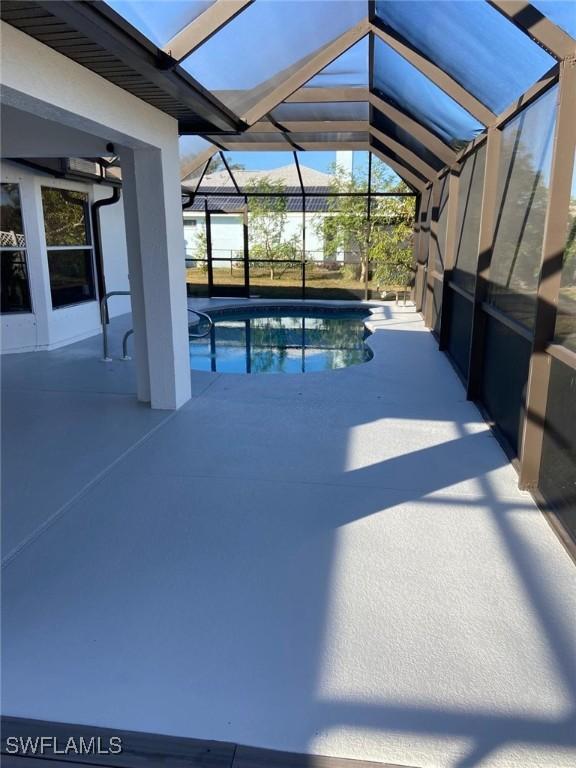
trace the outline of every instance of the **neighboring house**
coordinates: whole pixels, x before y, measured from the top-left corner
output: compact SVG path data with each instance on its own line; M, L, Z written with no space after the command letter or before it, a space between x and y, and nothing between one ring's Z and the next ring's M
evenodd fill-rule
M212 248L212 256L217 259L235 258L243 254L243 214L244 198L238 194L228 171L224 169L208 174L204 177L192 205L183 212L187 259L197 258L204 253L198 242L198 235L205 233L206 202L210 217ZM344 254L327 250L325 238L318 221L329 212L328 199L317 195L330 193L332 175L301 165L300 169L305 190L310 195L306 199L306 259L320 261L327 259L345 260ZM282 182L286 193L290 194L286 201L287 219L283 237L287 242L294 238L301 242L303 222L303 200L300 195L302 188L295 163L268 170L231 170L239 190L244 190L246 186L265 179L274 183ZM337 152L336 163L342 167L351 167L352 152ZM198 180L189 178L183 181L183 188L195 191ZM229 261L214 261L214 268L228 268Z
M1 168L2 188L2 229L0 236L2 275L2 346L4 353L51 349L100 333L100 301L104 291L129 291L123 198L94 210L94 203L111 197L114 187L121 189L119 168L110 166L104 173L99 162L85 159L35 158L34 162L3 160ZM205 198L209 204L214 259L236 258L243 253L243 198L234 195L235 189L227 170L206 175L191 208L184 211L183 220L187 260L198 255L197 234L205 229ZM318 232L317 218L326 214L328 207L325 197L308 197L306 201L306 258L321 261L327 258L325 238ZM265 171L232 171L241 190L248 182L265 177L273 181L283 180L287 192L299 193L301 189L295 164ZM302 197L288 197L285 238L301 237L303 218ZM331 175L301 165L302 178L307 192L329 193ZM109 302L109 316L113 317L131 310L128 297L116 296ZM338 152L337 163L346 166L352 153ZM183 181L183 188L194 189L197 182L190 179ZM214 261L214 268L231 266L229 261ZM330 259L345 260L344 254L331 252ZM100 222L100 238L95 231L97 215ZM232 192L229 198L215 193Z

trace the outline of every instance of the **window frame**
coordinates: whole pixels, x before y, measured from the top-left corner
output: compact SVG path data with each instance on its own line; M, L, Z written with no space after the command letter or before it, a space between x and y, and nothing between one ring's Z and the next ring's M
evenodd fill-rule
M29 309L21 310L5 311L0 305L0 315L5 316L35 315L32 291L28 255L28 239L26 229L26 223L22 203L21 185L20 181L12 181L3 179L0 184L13 186L17 187L24 242L24 246L7 246L0 244L0 260L4 252L20 253L24 253L24 262L28 291L29 305Z
M48 184L42 181L39 185L40 197L40 207L44 239L44 246L46 250L47 273L48 283L47 287L50 300L50 307L52 312L81 306L100 301L97 278L91 206L92 202L92 190L82 185L76 184L68 180L58 183L58 180L50 179ZM43 194L43 189L55 189L61 192L69 192L80 193L86 196L85 205L85 226L88 243L84 245L80 244L68 245L49 245L46 233L46 223ZM91 285L93 295L87 299L55 306L52 294L52 284L49 254L53 251L61 252L66 250L75 251L81 250L89 253L89 262L91 273Z

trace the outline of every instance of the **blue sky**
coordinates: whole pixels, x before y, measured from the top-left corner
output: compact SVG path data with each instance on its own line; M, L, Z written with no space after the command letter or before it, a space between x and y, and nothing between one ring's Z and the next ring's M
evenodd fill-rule
M241 164L248 170L268 170L292 164L294 160L291 152L225 152L228 162ZM336 151L306 151L298 153L298 159L300 164L326 173L330 172L336 161ZM357 172L367 171L368 153L364 151L353 152L353 167Z
M231 160L234 163L242 164L246 169L253 170L267 170L280 167L294 162L292 152L249 152L226 152L227 159ZM309 151L299 154L299 162L311 168L325 172L329 171L336 158L336 152L332 151L320 152L312 152Z

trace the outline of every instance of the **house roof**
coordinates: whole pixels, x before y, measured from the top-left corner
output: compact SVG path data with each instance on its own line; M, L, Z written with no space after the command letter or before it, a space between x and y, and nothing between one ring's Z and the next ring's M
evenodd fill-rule
M192 205L186 208L184 212L204 212L206 199L209 210L214 213L220 212L229 213L241 211L244 204L244 198L237 195L224 196L225 193L230 191L231 185L223 186L203 186L195 197ZM312 213L329 211L328 196L330 188L324 185L307 187L307 192L316 195L306 198L306 213ZM283 191L292 195L286 198L286 211L292 213L303 211L303 202L300 185L296 186L286 186ZM326 197L320 196L326 193Z
M281 182L287 187L294 187L296 192L301 190L297 166L293 163L281 167L264 170L252 170L232 169L232 173L239 187L243 189L245 185L264 179L274 182ZM332 179L331 175L300 164L300 170L305 188L312 187L328 188ZM203 179L199 191L209 188L235 188L230 175L226 169L222 169L215 172L206 174ZM183 181L183 186L195 188L196 182L189 177Z
M236 212L240 210L244 202L243 198L238 196L230 175L226 168L204 176L193 203L187 211L204 211L204 199L208 199L210 211ZM301 195L302 189L296 165L292 164L265 170L254 170L232 169L232 173L240 190L244 190L247 185L265 179L283 184L283 192L288 193L286 204L288 212L300 212L304 209ZM327 210L327 198L316 196L330 193L331 175L300 164L300 171L306 192L315 195L306 199L306 212L316 212ZM199 179L189 178L182 183L183 189L195 191ZM224 196L226 192L236 193L228 197Z

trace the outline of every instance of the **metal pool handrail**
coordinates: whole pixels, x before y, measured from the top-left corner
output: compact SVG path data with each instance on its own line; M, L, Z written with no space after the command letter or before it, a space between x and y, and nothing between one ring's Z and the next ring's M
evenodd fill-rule
M191 334L189 331L189 338L202 338L210 334L210 332L214 324L210 316L202 312L188 308L188 311L196 314L207 319L209 323L209 328L204 334ZM131 360L131 357L127 353L127 344L129 336L133 334L135 330L131 329L124 334L122 342L122 360L127 361Z
M100 302L100 312L102 328L103 348L103 355L102 360L106 362L113 361L108 355L108 345L107 322L108 299L113 296L130 296L130 291L113 291L105 294Z
M100 311L102 327L103 345L103 355L102 360L106 362L111 362L112 358L108 356L108 340L107 325L106 321L108 305L108 299L113 296L130 296L130 291L113 291L105 294L100 303ZM200 334L194 334L189 332L189 338L203 338L209 335L212 329L214 324L211 317L207 314L203 312L189 308L187 308L189 313L192 313L204 318L208 321L209 326L207 332ZM122 360L127 361L131 359L127 352L127 348L128 338L134 333L134 329L129 329L124 335L122 341Z
M203 338L209 335L214 325L212 318L207 314L203 312L194 309L188 308L188 312L195 314L202 318L205 318L208 322L209 326L207 331L201 334L194 334L189 332L189 338Z
M134 329L130 329L124 334L122 342L122 360L127 361L131 360L131 358L127 353L127 344L129 336L134 333Z

